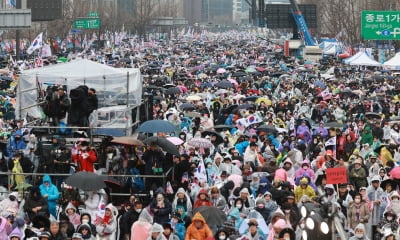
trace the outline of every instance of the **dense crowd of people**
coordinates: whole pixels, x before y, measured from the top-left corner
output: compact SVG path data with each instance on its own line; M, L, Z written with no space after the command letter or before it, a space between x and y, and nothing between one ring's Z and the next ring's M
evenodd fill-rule
M151 119L164 120L175 126L176 132L158 132L156 137L169 140L179 153L157 141L151 141L146 145L116 144L106 140L98 147L90 146L88 139L81 138L72 146L67 145L62 134L53 135L51 143L45 144L26 127L22 120L2 120L7 132L3 135L1 165L1 172L24 173L42 173L43 177L11 175L10 187L6 176L1 176L2 185L16 190L0 201L0 239L20 240L35 237L52 240L74 239L129 240L205 240L214 239L279 240L312 238L364 240L369 239L390 240L399 239L400 196L398 190L400 154L399 150L400 132L398 119L400 106L398 76L394 72L361 66L354 67L343 65L340 60L326 59L316 63L283 56L281 48L254 33L233 32L209 34L175 40L151 41L147 46L136 39L125 42L117 54L105 55L106 62L118 67L139 67L143 74L145 95L151 102ZM122 192L132 194L118 205L107 189L84 192L64 184L65 178L45 175L51 173L72 173L76 171L100 172L112 175L128 175L120 178ZM61 86L50 86L55 89L49 96L44 112L54 125L58 127L60 119L73 116L68 92ZM139 175L162 175L170 168L174 169L165 187L160 178L144 178ZM345 169L340 182L333 182L328 172L333 169ZM328 233L311 226L308 220L317 216L321 217L312 224L329 223ZM75 123L86 127L88 114L96 109L98 106L88 109L83 121ZM31 185L28 196L22 196L25 183ZM145 142L147 136L139 132L136 138ZM85 57L98 61L95 51ZM85 86L85 92L95 95L95 90ZM121 61L123 55L131 62ZM54 98L59 106L52 106Z

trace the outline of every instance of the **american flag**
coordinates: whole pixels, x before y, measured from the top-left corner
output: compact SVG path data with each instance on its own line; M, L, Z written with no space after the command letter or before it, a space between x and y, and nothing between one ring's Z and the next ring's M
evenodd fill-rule
M36 59L35 64L35 68L38 68L43 66L43 61L41 56L40 56Z

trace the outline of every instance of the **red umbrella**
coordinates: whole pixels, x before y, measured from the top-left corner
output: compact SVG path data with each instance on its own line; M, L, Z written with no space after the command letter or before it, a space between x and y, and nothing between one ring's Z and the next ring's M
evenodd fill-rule
M400 167L396 167L394 168L389 172L390 178L391 179L400 179Z

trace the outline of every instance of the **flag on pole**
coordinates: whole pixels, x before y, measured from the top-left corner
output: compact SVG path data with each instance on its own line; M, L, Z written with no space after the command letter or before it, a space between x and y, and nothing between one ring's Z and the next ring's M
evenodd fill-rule
M330 93L329 88L327 88L320 93L322 98L324 99L322 100L327 100L332 98L332 94Z
M325 142L325 145L326 147L331 146L335 146L336 144L336 136L334 137L332 137Z
M194 175L196 178L203 182L207 182L207 175L203 159L200 159L199 164L197 170Z
M42 40L43 34L44 33L40 33L34 40L28 49L27 52L29 55L33 53L36 50L41 48L42 47L42 43L43 39Z

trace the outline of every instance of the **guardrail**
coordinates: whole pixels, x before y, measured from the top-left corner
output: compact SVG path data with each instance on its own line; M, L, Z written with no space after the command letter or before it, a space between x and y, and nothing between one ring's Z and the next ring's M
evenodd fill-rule
M58 177L63 177L67 178L67 177L72 175L72 174L50 173L20 173L4 172L0 172L0 177L3 176L7 176L8 187L7 189L9 194L10 192L15 190L11 190L11 180L12 176L17 176L22 175L26 177L34 177L48 175L55 178L53 182L55 185L62 184L57 182L58 180L57 176ZM102 176L109 176L117 179L117 181L119 177L138 177L142 178L146 187L146 180L149 179L149 180L153 178L158 179L162 178L163 185L161 185L165 188L168 176L172 172L173 168L171 168L167 171L162 173L162 175L99 175ZM133 195L140 196L148 196L148 194L134 193L115 193L111 192L110 195L113 196L129 196L133 194ZM38 183L35 185L39 185L42 183Z

